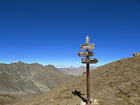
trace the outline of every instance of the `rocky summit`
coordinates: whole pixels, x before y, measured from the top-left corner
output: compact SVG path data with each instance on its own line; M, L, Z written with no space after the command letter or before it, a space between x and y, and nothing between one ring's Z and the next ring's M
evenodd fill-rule
M102 66L92 71L91 72L91 78L90 76L91 82L91 98L94 99L98 100L99 105L140 105L140 56L136 56L138 57L134 57L122 59ZM85 90L86 78L85 74L79 76L60 87L52 90L47 93L40 96L37 96L24 102L15 104L13 105L79 105L82 100L86 100Z

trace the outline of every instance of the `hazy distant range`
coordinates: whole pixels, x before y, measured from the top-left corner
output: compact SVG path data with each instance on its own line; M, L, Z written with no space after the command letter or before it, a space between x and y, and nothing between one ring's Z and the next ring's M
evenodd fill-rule
M86 73L86 66L74 67L70 66L72 67L62 68L56 68L66 74L77 76L82 75L85 71ZM96 69L98 67L96 66L91 66L90 70Z

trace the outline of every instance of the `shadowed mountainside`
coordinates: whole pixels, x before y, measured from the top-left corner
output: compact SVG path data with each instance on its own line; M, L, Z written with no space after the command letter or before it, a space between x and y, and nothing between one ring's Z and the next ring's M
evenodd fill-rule
M91 78L90 76L91 82L91 98L99 100L100 105L140 105L140 56L138 56L136 57L126 58L121 60L110 63L103 66L99 67L91 72ZM74 79L68 82L68 83L61 87L48 92L48 93L41 96L34 97L34 98L30 100L30 98L27 102L21 103L16 104L18 105L65 105L79 105L81 101L81 98L77 97L78 96L72 94L75 90L81 93L82 94L85 94L85 84L86 82L85 75L80 75L82 76L77 77ZM83 96L83 98L87 98L84 95Z
M7 103L13 102L19 99L22 100L24 100L27 95L41 94L45 92L47 92L52 89L63 84L68 80L74 77L74 76L67 75L58 70L52 65L43 66L37 63L29 64L24 63L20 61L18 63L4 64L0 64L0 105L4 105ZM23 96L25 97L22 97Z

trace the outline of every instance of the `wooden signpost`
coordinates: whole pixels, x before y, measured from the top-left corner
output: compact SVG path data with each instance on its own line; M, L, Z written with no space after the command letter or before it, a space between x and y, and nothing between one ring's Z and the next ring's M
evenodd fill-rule
M95 47L94 43L90 44L86 44L80 45L80 49L83 50L90 49L94 49Z
M87 50L84 52L80 52L77 54L81 57L85 57L87 58L82 58L82 63L86 63L86 81L87 95L87 105L90 105L91 101L90 103L90 63L93 64L97 63L98 61L98 60L94 58L90 58L90 56L93 56L93 51L90 51L90 49L94 49L95 48L95 44L93 43L89 43L89 36L86 36L86 44L80 46L81 51L82 50Z
M90 63L94 64L98 62L98 60L94 58L88 58L90 59L84 58L82 58L82 63Z
M80 52L79 51L78 56L83 57L89 56L93 56L93 51L88 51L90 52Z

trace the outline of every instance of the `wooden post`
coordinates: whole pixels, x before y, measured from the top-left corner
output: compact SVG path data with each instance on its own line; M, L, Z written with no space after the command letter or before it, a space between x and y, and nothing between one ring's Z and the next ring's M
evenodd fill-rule
M87 94L87 104L90 104L90 63L86 63L86 80L87 84L86 82ZM85 57L88 59L91 57L87 56ZM89 49L85 50L88 52L89 52Z
M91 103L90 100L91 102L90 97L90 63L93 64L97 63L98 61L98 60L94 58L90 58L90 56L93 56L93 51L90 51L90 49L94 49L95 47L94 43L89 43L89 36L86 36L86 44L81 45L80 48L82 50L86 50L86 52L80 52L77 54L81 57L85 57L87 58L82 58L82 63L86 63L86 85L87 99L86 105L91 105Z

